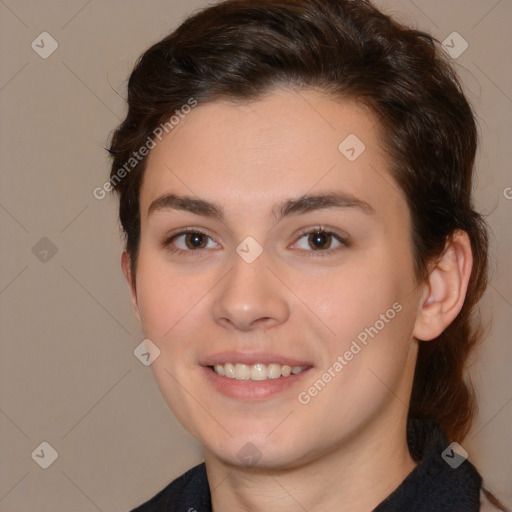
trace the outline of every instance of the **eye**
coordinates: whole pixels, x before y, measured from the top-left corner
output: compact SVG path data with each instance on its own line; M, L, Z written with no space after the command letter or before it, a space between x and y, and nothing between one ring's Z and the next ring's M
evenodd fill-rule
M163 240L162 245L168 250L173 253L194 252L203 249L213 249L221 247L213 241L209 235L197 229L186 229L186 230L170 236Z
M340 247L349 246L347 239L323 227L316 227L302 231L298 239L291 247L311 253L316 252L316 256L325 256L337 251ZM165 238L162 242L162 246L172 253L200 253L202 249L216 249L221 248L210 236L200 230L188 228L180 232L173 234Z
M302 232L297 242L294 243L293 248L297 248L305 251L323 253L317 256L331 254L341 247L349 245L346 239L337 234L322 227L318 227L316 228L307 230Z

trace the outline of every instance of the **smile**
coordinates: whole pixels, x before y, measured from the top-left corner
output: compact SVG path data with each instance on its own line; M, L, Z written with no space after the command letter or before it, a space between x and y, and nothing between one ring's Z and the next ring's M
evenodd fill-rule
M218 375L224 377L237 380L244 380L263 381L269 379L277 379L283 377L288 377L291 375L298 375L307 368L304 366L297 366L283 365L276 363L267 364L257 363L252 365L236 363L227 363L223 364L217 364L212 367L213 371Z

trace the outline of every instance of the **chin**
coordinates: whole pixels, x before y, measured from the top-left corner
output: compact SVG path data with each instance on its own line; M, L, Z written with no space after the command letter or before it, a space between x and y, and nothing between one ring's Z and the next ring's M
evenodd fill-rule
M207 452L229 466L240 468L252 468L265 470L274 469L284 469L298 466L306 460L306 454L297 450L297 446L304 446L304 440L299 440L289 436L284 432L281 436L275 435L275 439L270 439L267 432L251 433L247 431L244 433L233 437L225 436L221 442L212 442L204 440L200 440Z

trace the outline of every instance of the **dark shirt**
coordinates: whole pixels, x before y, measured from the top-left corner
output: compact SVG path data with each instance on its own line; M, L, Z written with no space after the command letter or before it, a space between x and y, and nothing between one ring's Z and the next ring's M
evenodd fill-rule
M462 459L457 459L458 455L449 449L449 443L442 431L435 423L425 421L413 420L408 423L407 439L411 455L418 463L414 470L407 476L397 489L375 508L373 512L478 512L480 508L480 493L482 479L474 467L467 459L457 466ZM211 497L204 463L191 469L175 480L150 500L133 510L132 512L212 512Z

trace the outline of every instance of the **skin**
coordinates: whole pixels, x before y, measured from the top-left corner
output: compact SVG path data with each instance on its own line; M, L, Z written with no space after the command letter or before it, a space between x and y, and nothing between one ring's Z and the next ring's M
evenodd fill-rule
M453 320L462 307L472 262L467 235L457 232L425 282L418 282L414 273L410 232L411 220L405 198L387 170L378 127L371 113L349 101L334 100L317 91L276 90L251 103L215 102L197 105L150 153L140 194L141 238L135 288L129 268L129 256L124 252L121 265L131 288L134 307L144 333L162 352L151 366L163 396L180 422L203 445L214 510L264 511L276 506L283 511L303 509L310 511L367 511L381 503L415 467L406 445L405 426L419 340L432 340ZM311 362L312 367L298 385L263 400L244 400L226 397L211 386L200 363L206 357L221 351L260 351L275 352ZM353 340L398 301L403 309L305 406L298 401L298 393L305 391L350 348ZM358 207L324 208L273 219L270 212L276 204L308 194L320 194L334 191L352 195L369 205L371 212ZM169 208L147 212L153 200L170 193L204 199L223 206L225 219ZM189 249L184 235L172 240L170 246L185 252L172 254L161 242L188 227L207 233L204 249ZM355 134L367 147L352 163L337 148L349 134ZM254 238L264 251L253 263L246 263L235 250L248 235ZM302 228L314 231L319 225L349 242L330 239L319 250ZM250 441L262 454L256 465L246 466L236 454Z

